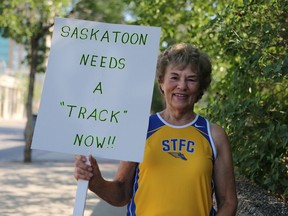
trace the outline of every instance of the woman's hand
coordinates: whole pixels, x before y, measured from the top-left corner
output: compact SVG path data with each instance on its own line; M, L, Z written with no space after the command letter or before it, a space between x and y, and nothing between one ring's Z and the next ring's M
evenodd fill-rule
M74 176L76 180L82 179L83 180L87 180L89 181L93 175L93 170L91 166L89 164L86 157L81 155L76 155L75 158L75 165Z
M75 158L75 166L74 175L75 179L79 180L80 179L89 181L89 185L88 186L91 191L94 191L96 187L100 185L104 180L100 171L98 164L96 160L93 156L90 155L88 159L85 156L81 155L76 155ZM89 158L89 162L88 160Z
M130 200L132 195L132 191L137 163L133 162L127 162L121 161L113 181L107 180L103 178L96 160L91 154L88 159L84 156L78 154L75 158L75 168L74 175L75 179L79 180L80 179L89 181L88 189L96 194L104 200L112 205L117 206L123 206L127 204Z

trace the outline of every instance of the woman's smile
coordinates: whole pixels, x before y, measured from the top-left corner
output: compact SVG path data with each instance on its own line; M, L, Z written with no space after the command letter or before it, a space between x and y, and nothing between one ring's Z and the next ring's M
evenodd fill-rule
M179 112L178 111L184 112L182 111L186 110L192 110L197 99L199 92L199 85L198 78L197 74L193 71L191 66L189 65L184 69L171 66L168 66L166 73L161 84L161 89L163 90L166 101L166 108Z

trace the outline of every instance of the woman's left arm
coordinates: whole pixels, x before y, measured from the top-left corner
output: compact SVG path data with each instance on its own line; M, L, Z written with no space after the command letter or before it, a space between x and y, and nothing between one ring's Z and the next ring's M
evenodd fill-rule
M232 155L230 146L228 138L226 133L223 128L215 124L211 124L211 130L212 136L217 152L217 157L215 161L214 168L215 193L216 194L217 206L218 209L217 214L219 216L221 215L226 216L232 216L236 215L237 205L238 204L236 190L234 171Z

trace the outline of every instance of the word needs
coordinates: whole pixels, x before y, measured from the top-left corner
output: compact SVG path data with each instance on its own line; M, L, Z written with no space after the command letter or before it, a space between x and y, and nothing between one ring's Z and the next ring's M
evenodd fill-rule
M126 65L125 64L125 58L120 58L103 56L99 56L95 54L82 54L80 61L80 65L95 67L105 68L114 69L124 69Z

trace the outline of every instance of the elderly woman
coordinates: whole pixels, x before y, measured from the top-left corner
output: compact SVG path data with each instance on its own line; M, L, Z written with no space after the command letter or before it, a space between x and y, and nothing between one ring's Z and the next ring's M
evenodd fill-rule
M170 47L159 56L157 68L157 80L164 97L166 106L164 110L150 116L143 162L139 163L124 161L120 162L118 170L113 181L107 181L102 176L95 158L90 156L90 165L86 165L86 156L75 156L75 178L89 180L89 189L111 205L118 206L127 205L127 215L148 216L158 215L163 216L182 216L235 215L237 207L237 200L231 152L229 142L225 131L219 126L210 122L194 112L194 104L200 100L205 90L209 87L211 79L211 64L207 55L189 44L180 43ZM217 212L213 207L213 195L215 191L217 206Z

